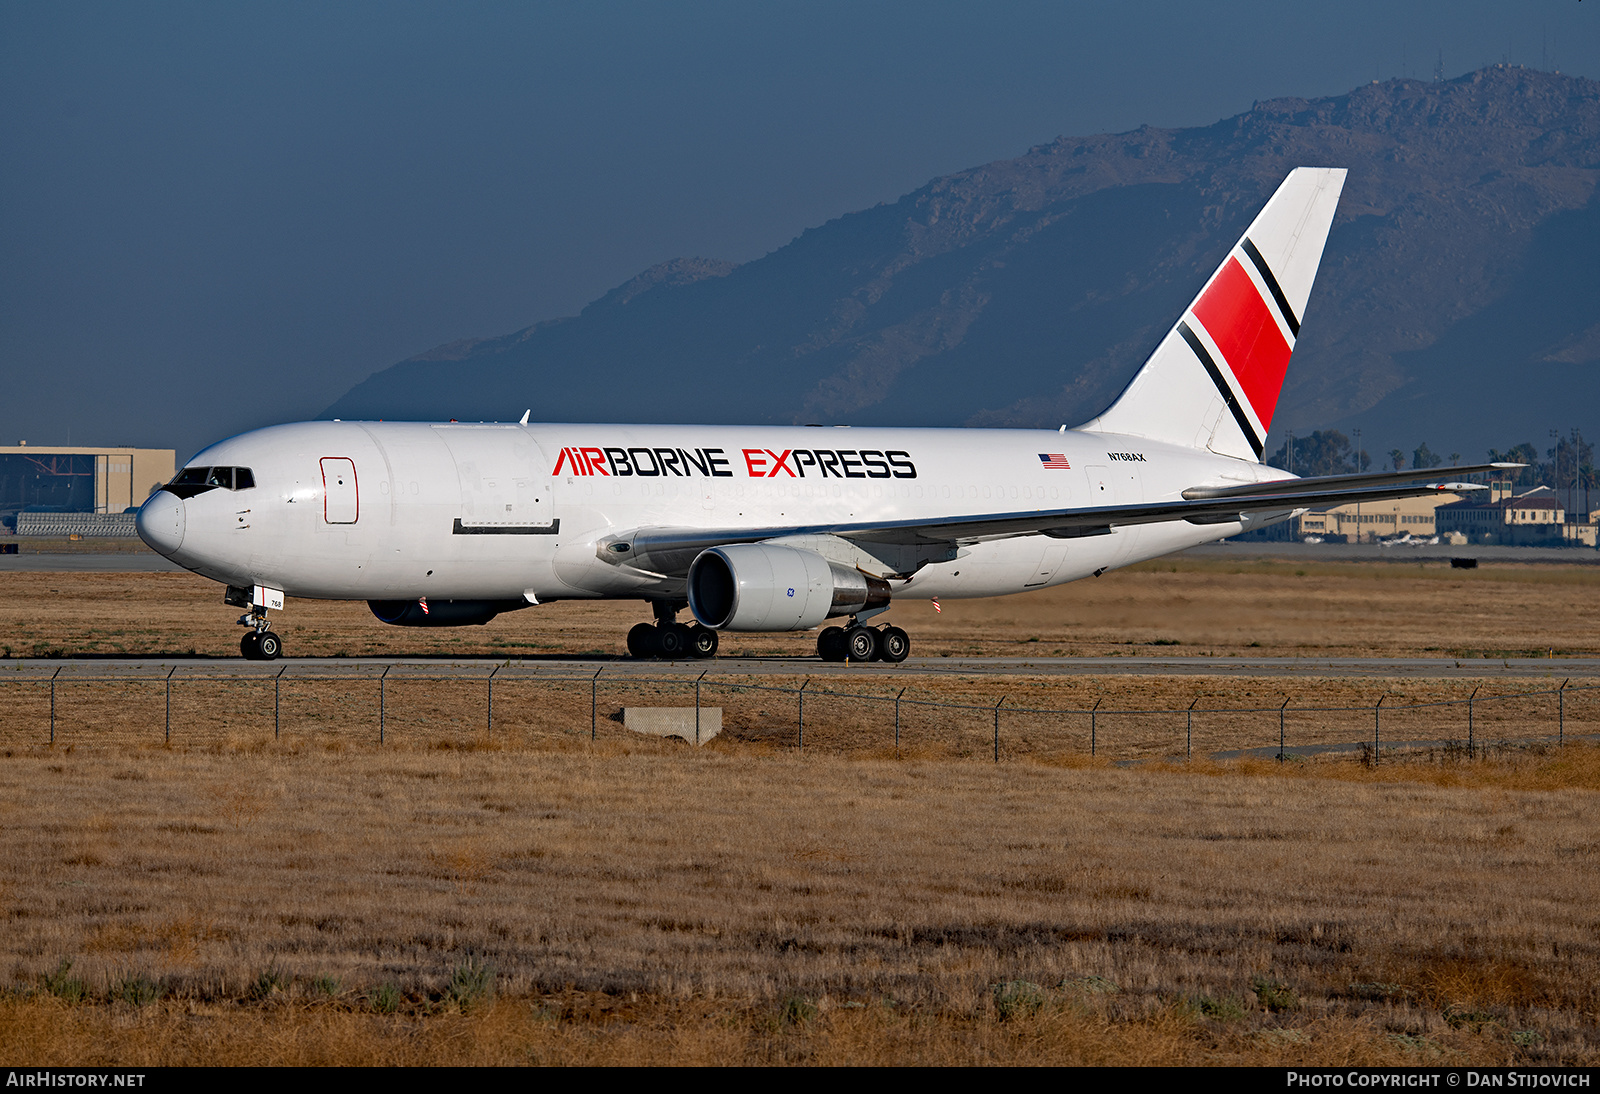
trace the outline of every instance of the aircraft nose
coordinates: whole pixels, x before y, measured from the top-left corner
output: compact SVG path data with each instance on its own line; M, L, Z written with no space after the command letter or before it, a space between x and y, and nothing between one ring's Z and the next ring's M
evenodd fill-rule
M169 557L179 549L183 541L185 529L185 515L184 500L165 490L160 490L151 496L141 507L136 517L136 529L141 539L156 552Z

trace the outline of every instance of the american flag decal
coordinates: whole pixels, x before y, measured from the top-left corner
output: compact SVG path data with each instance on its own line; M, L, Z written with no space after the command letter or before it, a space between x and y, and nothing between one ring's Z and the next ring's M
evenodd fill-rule
M1064 454L1038 454L1044 469L1070 469L1070 464L1064 456Z

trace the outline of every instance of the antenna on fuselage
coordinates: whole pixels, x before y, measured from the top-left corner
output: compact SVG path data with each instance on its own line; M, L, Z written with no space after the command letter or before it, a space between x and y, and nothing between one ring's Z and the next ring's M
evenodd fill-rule
M525 411L518 424L525 427L528 423L531 412L531 407Z

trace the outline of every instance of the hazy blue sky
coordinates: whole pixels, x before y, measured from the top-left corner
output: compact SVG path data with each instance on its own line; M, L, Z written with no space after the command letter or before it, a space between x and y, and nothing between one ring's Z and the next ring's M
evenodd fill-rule
M568 313L653 263L684 254L746 261L783 245L809 225L898 196L937 175L1024 151L1059 135L1212 123L1270 97L1336 95L1375 78L1430 75L1441 53L1447 77L1502 60L1600 78L1600 0L1315 3L888 3L728 4L88 3L0 1L0 443L133 443L178 448L180 460L204 443L255 425L311 416L370 373L446 340L499 334Z

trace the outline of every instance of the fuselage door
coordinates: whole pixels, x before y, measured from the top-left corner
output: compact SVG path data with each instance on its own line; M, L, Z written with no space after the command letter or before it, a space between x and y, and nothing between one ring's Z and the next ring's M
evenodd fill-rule
M1024 581L1024 588L1038 588L1049 584L1067 555L1068 541L1051 539L1045 544L1042 556L1034 568L1034 572Z
M355 524L359 516L359 499L357 479L353 459L326 457L320 460L324 489L324 509L325 521L330 524Z
M1109 473L1109 467L1105 465L1086 465L1084 471L1087 482L1089 506L1104 506L1115 505L1119 500L1115 481Z

